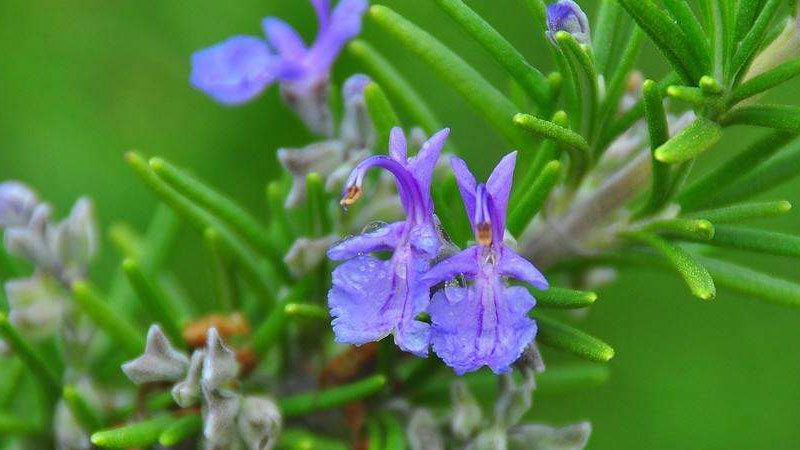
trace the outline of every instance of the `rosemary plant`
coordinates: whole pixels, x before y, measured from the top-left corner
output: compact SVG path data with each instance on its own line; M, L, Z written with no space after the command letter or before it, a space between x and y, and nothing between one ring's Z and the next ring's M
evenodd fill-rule
M146 231L115 225L109 235L124 256L113 284L106 290L93 283L88 265L96 252L98 230L90 200L81 198L61 222L33 189L16 180L0 184L0 223L4 236L0 268L5 291L0 296L0 449L22 448L397 449L583 449L591 437L588 421L559 427L529 421L533 393L596 387L610 375L603 364L615 356L613 346L580 330L579 313L599 300L592 288L613 282L617 267L631 265L675 273L698 300L709 302L729 290L786 307L800 307L800 283L726 261L726 249L800 257L800 237L766 230L749 222L790 213L790 202L750 200L797 175L800 164L800 106L761 103L761 95L800 75L800 21L794 1L774 0L601 0L598 16L590 20L575 1L518 0L514 14L530 14L531 32L548 38L549 52L529 60L462 0L430 0L507 73L510 88L499 89L436 37L389 7L360 0L310 0L319 22L315 40L307 45L291 25L276 17L262 19L263 36L235 36L192 55L190 84L219 103L232 106L248 102L276 83L284 102L318 139L302 147L275 150L286 175L266 182L266 223L196 176L162 158L131 152L124 157L131 169L162 203ZM486 180L478 180L458 152L459 129L446 128L415 83L396 70L390 58L359 37L364 21L397 42L392 52L408 52L459 95L507 144L496 150L497 166ZM214 304L202 304L186 296L165 260L184 225L211 251L215 280ZM672 73L657 80L635 66L646 41L656 46ZM335 81L331 69L342 51L358 61L365 72ZM716 145L734 125L764 129L733 149ZM586 361L545 365L538 346L552 347ZM695 174L694 160L711 151L730 153L724 162ZM557 71L542 73L532 62L548 57ZM29 375L38 389L15 389ZM557 310L576 310L567 320Z

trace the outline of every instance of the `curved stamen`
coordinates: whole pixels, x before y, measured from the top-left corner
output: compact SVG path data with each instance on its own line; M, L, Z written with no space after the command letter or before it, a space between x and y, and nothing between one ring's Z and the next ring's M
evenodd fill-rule
M344 206L351 205L357 201L361 194L363 180L368 170L374 167L378 167L389 171L395 178L400 198L407 215L417 220L421 220L425 210L423 197L416 181L411 173L401 164L386 156L378 155L370 157L359 163L351 173L346 183L340 204Z
M492 225L490 210L490 206L491 198L484 184L480 184L476 189L475 210L474 222L475 226L476 239L479 244L485 246L491 245L493 240Z

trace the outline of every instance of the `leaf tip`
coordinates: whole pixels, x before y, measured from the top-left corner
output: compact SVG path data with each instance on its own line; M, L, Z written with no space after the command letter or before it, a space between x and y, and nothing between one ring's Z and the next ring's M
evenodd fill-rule
M785 213L791 210L792 208L792 204L788 201L783 200L785 201L780 201L778 202L778 206L777 208L779 212Z

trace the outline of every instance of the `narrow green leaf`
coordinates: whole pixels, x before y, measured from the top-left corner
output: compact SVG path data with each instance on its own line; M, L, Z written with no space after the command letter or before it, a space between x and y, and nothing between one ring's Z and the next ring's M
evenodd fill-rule
M141 353L144 348L144 337L141 331L125 317L119 315L97 291L92 285L85 281L75 281L71 287L74 298L79 307L88 315L91 320L120 346L121 350L132 356Z
M304 415L313 412L342 406L375 394L384 388L387 381L385 375L374 375L358 381L328 389L285 397L279 400L279 405L284 417L294 417Z
M744 100L762 93L796 77L800 74L800 57L785 62L774 68L764 73L758 75L746 81L734 89L730 94L726 100L727 107L731 107Z
M145 307L145 311L149 314L154 321L160 324L173 343L179 343L183 342L182 333L180 308L175 303L157 284L150 281L142 271L137 261L130 259L126 259L123 263L123 268L131 285Z
M582 331L542 314L534 308L531 313L537 322L538 329L537 342L556 348L567 351L581 357L592 361L601 362L606 362L614 357L614 349L602 341Z
M347 47L348 51L365 65L369 74L385 89L394 102L402 107L407 114L429 134L433 134L442 128L441 123L420 95L407 80L400 75L390 62L367 43L360 40L354 40Z
M508 218L507 227L514 236L519 236L543 206L549 195L552 190L559 181L561 172L561 165L559 161L552 161L545 166L537 179L530 188L526 190L523 197L515 205Z
M364 96L370 117L375 127L376 133L376 140L378 148L382 148L388 145L390 133L391 129L396 126L401 126L401 122L394 110L389 100L379 85L374 82L370 82L366 87L364 91Z
M139 258L146 252L144 238L132 228L130 224L124 223L114 223L109 229L109 238L111 242L124 257L129 258Z
M752 297L766 302L784 306L800 307L800 284L778 278L727 262L704 257L697 257L709 271L720 286Z
M699 81L699 85L702 92L706 95L719 95L723 93L724 89L722 85L714 78L705 74Z
M213 298L213 310L222 311L237 309L241 306L240 301L240 296L237 287L235 277L235 268L225 256L219 233L214 228L207 228L204 234L204 239L207 245L212 261L214 273L214 286L215 290Z
M731 248L783 256L800 257L800 237L783 233L769 231L733 225L716 225L714 238L707 243L715 246Z
M282 259L282 252L270 242L267 231L255 218L226 196L218 192L203 182L174 166L166 160L159 158L151 158L150 165L154 173L172 188L191 202L206 210L221 222L240 235L252 246L267 255L275 268L284 279L288 280L289 276Z
M371 417L367 419L367 434L368 444L367 450L383 450L383 432L381 429L380 423L375 418Z
M52 368L46 361L45 357L28 343L14 326L10 324L7 317L4 313L0 313L0 337L12 348L14 352L25 364L46 392L54 399L58 396L61 390L61 384L58 376Z
M556 287L551 287L546 290L538 290L531 287L527 287L536 300L538 307L558 309L575 309L587 307L593 305L598 297L596 293L588 291L582 291Z
M68 385L63 388L62 396L66 404L73 416L84 431L91 433L99 429L102 425L102 421L99 412L87 402L87 401L75 387Z
M191 437L200 433L203 425L203 421L200 415L196 414L186 414L177 419L160 433L158 440L159 444L166 447L170 447L178 444Z
M513 123L522 129L535 135L552 140L563 147L570 156L570 169L571 179L580 179L587 169L589 164L589 145L582 136L567 128L545 120L526 114L519 113L513 117Z
M313 304L303 303L289 303L284 306L285 314L289 317L311 318L325 320L330 320L330 316L325 308Z
M621 4L648 35L675 70L688 84L696 85L702 75L706 74L710 66L710 61L704 60L697 60L695 53L692 49L692 44L681 28L651 0L619 0Z
M678 218L674 219L669 219L654 221L645 226L643 230L653 233L682 238L693 239L701 241L707 241L713 239L715 232L715 228L709 220L701 219L695 219Z
M382 423L386 432L385 435L385 443L384 450L405 450L407 446L404 429L396 418L390 412L385 412L380 415L381 424Z
M736 28L735 41L738 42L742 40L751 29L764 2L764 0L740 0L738 3L738 7L736 13Z
M655 150L664 144L669 138L669 130L661 93L656 82L647 79L643 84L642 89L646 122L647 124L652 155L651 161L652 167L652 176L650 196L641 214L651 213L660 209L668 199L669 166L656 159Z
M800 133L800 106L792 105L776 105L759 104L755 105L748 105L737 107L726 114L721 118L721 123L726 126L735 125L739 124L764 127L776 129L794 133Z
M471 9L460 0L436 0L436 4L441 8L454 20L477 42L494 58L496 62L508 72L527 93L530 98L542 108L549 107L551 96L547 80L542 73L528 63L522 55L495 29L479 15Z
M697 107L703 107L711 105L715 99L709 97L701 88L684 86L669 86L666 92L669 97L689 103Z
M0 436L32 436L39 435L45 430L41 425L32 421L20 418L20 414L16 414L0 413Z
M791 203L787 201L772 201L768 202L743 203L715 209L692 212L685 216L692 218L700 218L708 220L715 224L737 222L752 219L775 217L787 213L792 207Z
M271 302L275 299L270 281L272 277L267 267L266 260L262 261L254 252L225 226L206 211L179 194L154 173L144 159L135 152L130 152L125 156L128 163L142 180L157 196L202 233L210 227L219 233L221 243L226 251L239 262L243 274L249 283L266 302ZM286 270L282 263L281 267Z
M782 132L773 132L763 137L723 164L719 165L687 187L677 196L677 200L685 210L695 209L707 203L714 198L727 187L739 180L746 174L752 171L786 145L795 136Z
M2 373L0 373L0 410L6 409L13 404L20 384L23 376L27 376L24 363L18 358L13 356L6 359Z
M671 164L687 161L696 157L700 154L709 149L718 142L722 135L721 127L716 123L704 118L698 118L691 124L664 144L656 149L654 155L660 161Z
M292 232L292 228L288 223L282 190L279 181L272 181L267 185L266 192L270 221L270 228L276 241L285 243L280 249L286 250L292 241L293 243L296 235Z
M598 73L602 74L606 74L614 45L616 35L621 24L622 10L617 0L602 0L600 4L598 15L596 22L593 26L594 31L592 41L594 49L594 55Z
M340 441L313 433L304 429L294 428L289 428L281 431L278 444L276 448L280 450L347 450L351 448Z
M168 390L147 395L144 400L144 404L146 412L158 412L171 407L175 404L171 392ZM133 414L138 412L140 408L138 402L132 402L112 412L106 419L106 424L115 424L125 420Z
M596 125L596 118L598 114L599 104L599 97L598 74L593 62L586 49L583 48L571 34L564 31L560 31L556 33L555 38L563 52L567 55L572 63L572 68L573 72L578 73L583 80L583 85L587 87L588 92L584 95L580 95L582 99L588 98L588 104L585 116L588 127L586 128L588 136L593 136Z
M713 204L728 204L742 201L764 192L800 175L800 141L794 141L786 148L775 148L781 151L771 158L759 165L754 167L745 175L736 178L734 184L713 199Z
M776 15L783 0L767 0L764 6L752 27L742 40L731 61L731 79L738 80L743 76L752 61L761 47L769 27Z
M701 265L690 255L682 249L673 245L663 238L644 232L626 232L623 236L650 247L659 253L684 280L694 295L703 300L710 300L714 298L716 294L716 290L713 280L707 270Z
M160 434L176 420L172 417L168 415L160 415L155 418L117 428L99 431L91 435L91 443L102 448L129 448L150 446L158 441Z
M699 21L692 11L690 6L687 0L664 0L664 5L670 14L684 31L691 50L697 61L706 61L708 69L712 60L711 53L708 40Z
M306 175L306 201L308 210L309 224L309 234L312 236L324 236L332 232L333 229L332 218L328 207L330 203L327 200L327 195L322 178L317 172L311 172Z
M304 299L306 286L303 284L297 284L283 294L279 301L271 310L266 319L262 321L258 328L253 332L253 349L259 355L266 355L277 341L286 324L288 323L285 305L293 301Z
M523 149L528 149L531 145L530 141L512 124L511 119L517 111L515 105L487 81L473 68L448 48L432 36L389 8L381 5L374 5L370 7L368 15L378 26L399 41L403 46L429 65L440 78L459 92L464 99L480 114L504 137L512 144Z
M516 188L512 192L512 204L518 203L519 199L523 197L531 186L538 180L539 176L546 165L555 160L560 160L561 154L561 149L556 143L549 139L545 139L539 143L539 147L535 152L533 160L527 170L525 170L523 178L515 183ZM569 121L565 111L557 111L552 118L552 122L563 127L567 127Z

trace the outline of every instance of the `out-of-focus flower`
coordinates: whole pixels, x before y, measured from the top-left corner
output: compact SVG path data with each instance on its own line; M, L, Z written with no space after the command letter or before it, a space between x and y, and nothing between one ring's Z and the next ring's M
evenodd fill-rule
M244 398L237 422L240 435L249 449L256 450L271 450L276 445L282 426L282 418L277 405L272 399L265 397L253 396L249 396Z
M451 418L451 430L456 437L461 440L467 440L474 434L480 425L482 420L482 412L480 406L464 381L459 379L451 384L450 394L453 412Z
M16 327L24 332L26 337L35 339L52 335L61 323L66 304L67 296L56 280L46 274L38 273L28 278L11 280L5 283L4 287L9 307L9 321Z
M547 9L547 27L546 36L555 44L555 34L559 31L564 31L572 35L580 44L591 44L591 37L589 21L586 15L577 3L571 0L560 0L549 5Z
M360 345L365 343L379 340L392 333L400 349L419 355L426 355L429 341L429 324L416 320L416 316L426 308L429 300L428 289L418 278L429 268L429 261L438 255L441 240L433 215L433 204L430 194L430 185L434 167L449 133L447 129L440 131L425 143L415 157L408 158L405 135L401 129L395 127L391 133L389 156L373 156L360 163L352 172L346 184L341 204L345 206L355 203L361 195L364 177L369 169L376 167L386 170L394 176L403 207L407 215L406 219L345 240L331 247L328 253L329 258L345 262L334 270L332 287L327 297L333 321L333 329L338 342ZM392 257L386 261L367 254L380 251L393 251Z
M514 427L508 432L508 438L509 450L583 450L588 443L591 433L591 425L588 421L570 425L559 428L541 424L527 424Z
M126 376L136 384L166 381L177 381L184 377L190 362L186 355L174 348L158 325L152 325L148 331L146 345L143 355L122 365L122 369Z
M431 342L436 353L459 374L476 370L486 364L496 373L506 373L536 335L536 324L528 316L529 310L535 306L535 300L523 286L507 286L504 278L512 278L529 283L539 289L548 289L548 284L544 277L532 264L504 243L506 212L516 158L515 151L502 159L485 184L478 184L463 160L451 156L451 162L468 216L478 243L433 266L422 278L430 286L452 280L460 276L472 282L464 287L448 286L435 293L429 308L432 323Z
M341 0L331 12L330 0L313 0L313 5L319 19L319 31L313 44L308 48L297 32L288 24L279 18L267 17L261 21L266 40L250 36L235 36L211 47L197 51L192 56L192 71L190 80L193 85L221 103L229 105L237 105L253 99L275 80L281 83L281 92L285 101L301 118L313 132L320 135L331 136L334 131L327 102L330 68L344 45L360 33L362 16L368 5L367 0Z
M305 275L318 266L325 258L327 250L336 240L336 236L332 234L318 239L299 238L294 242L284 258L286 265L294 277L299 278Z
M412 450L445 450L444 441L435 418L430 410L423 408L417 408L412 411L406 430L406 434L408 438L409 446Z
M7 181L0 184L0 228L25 226L29 222L34 209L39 203L37 194L33 190L23 183L16 181Z

